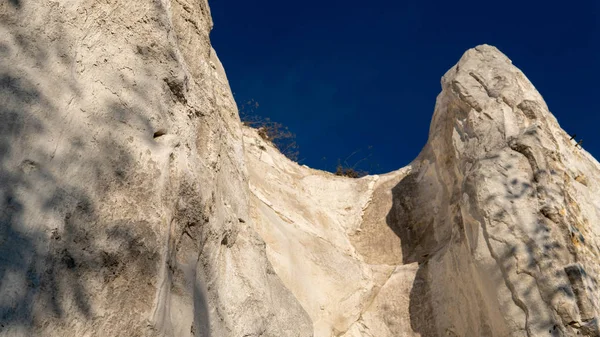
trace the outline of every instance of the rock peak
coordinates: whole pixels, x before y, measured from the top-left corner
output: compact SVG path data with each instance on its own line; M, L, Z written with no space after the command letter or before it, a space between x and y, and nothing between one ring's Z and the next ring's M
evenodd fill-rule
M435 142L435 137L457 137L461 139L461 146L465 149L486 151L503 145L509 138L514 137L533 124L559 129L558 124L541 96L522 72L512 64L511 60L496 48L488 45L481 45L466 51L457 64L442 77L442 91L439 95L430 130L430 142Z

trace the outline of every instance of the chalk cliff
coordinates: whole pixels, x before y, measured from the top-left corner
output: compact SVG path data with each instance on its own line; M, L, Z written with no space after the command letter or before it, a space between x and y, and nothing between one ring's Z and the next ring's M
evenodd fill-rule
M467 51L457 64L443 76L427 144L417 158L407 167L384 175L350 179L299 166L285 159L250 129L244 129L251 198L251 213L258 232L267 244L267 254L277 273L308 313L315 327L315 336L600 336L598 327L599 301L597 287L599 251L598 242L600 207L600 164L584 150L577 148L551 114L542 98L522 72L494 47L483 45Z
M427 144L412 164L388 174L351 179L302 166L288 160L254 130L241 125L225 72L209 42L212 19L207 1L74 0L44 1L8 0L0 4L0 336L316 336L600 336L597 280L599 273L600 164L583 149L576 148L525 75L494 47L483 45L470 50L443 76Z
M0 336L311 336L313 327L304 309L273 272L265 254L264 242L256 235L248 213L248 187L240 121L223 68L208 40L212 22L206 1L11 1L0 2L0 88L0 203Z

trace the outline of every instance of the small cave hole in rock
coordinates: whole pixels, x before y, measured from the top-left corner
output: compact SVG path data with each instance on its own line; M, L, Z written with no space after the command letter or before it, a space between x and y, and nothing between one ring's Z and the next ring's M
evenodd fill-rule
M166 134L166 130L162 129L158 129L160 130L155 131L153 135L153 139L154 137L155 139L162 136Z

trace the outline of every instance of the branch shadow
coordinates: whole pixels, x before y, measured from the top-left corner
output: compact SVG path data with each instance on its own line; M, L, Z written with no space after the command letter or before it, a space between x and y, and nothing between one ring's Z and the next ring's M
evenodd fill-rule
M530 274L537 280L524 287L520 284L516 302L531 322L530 331L546 331L551 336L561 336L569 333L590 336L598 336L598 318L592 315L589 292L597 289L597 280L586 272L585 268L579 263L569 263L564 257L573 239L585 245L585 238L564 219L558 219L545 208L541 208L534 220L522 217L518 205L528 200L537 205L538 194L543 193L548 196L543 200L557 201L550 196L563 194L554 186L545 186L543 175L556 176L556 171L539 169L533 172L531 180L523 179L521 174L502 174L501 170L507 167L498 156L491 163L498 171L496 184L504 186L504 193L491 196L480 206L487 210L500 209L497 213L489 216L479 215L477 220L485 242L479 243L486 245L503 277L492 281L498 284L503 284L514 293L516 285L506 275L525 273ZM418 263L418 268L409 297L409 311L412 330L424 337L437 337L441 333L436 325L438 319L434 313L434 302L431 296L432 284L441 284L443 275L438 275L440 271L431 271L429 261L433 256L444 254L450 245L466 245L466 237L477 239L478 235L469 234L462 217L450 212L452 220L436 219L430 187L419 179L421 172L415 170L402 179L392 190L392 207L386 217L387 224L401 240L403 259L403 264ZM495 221L494 228L509 215L515 225L508 232L519 238L516 245L500 239L492 239L493 228L489 225ZM542 314L537 307L540 298L544 303L571 303L571 311L557 312L549 313L547 320L533 319ZM456 234L437 242L434 237L434 221L439 224L448 220ZM473 201L480 182L492 183L489 176L476 176L466 183L473 185L464 190ZM480 331L486 336L494 335L486 322L481 322ZM444 285L444 291L459 291L454 285ZM571 312L580 312L581 322ZM518 266L516 259L526 261L524 265ZM452 310L452 303L444 303L448 310ZM472 291L478 292L474 279ZM562 234L571 231L571 238ZM509 164L508 169L514 170L519 171ZM481 320L489 318L482 314ZM454 333L448 329L445 333Z
M63 30L61 40L51 43L35 35L36 31L20 24L18 14L8 20L6 13L0 13L2 31L7 33L0 37L0 169L0 334L31 336L43 334L44 329L58 322L92 322L102 314L97 307L103 303L124 307L137 300L143 309L153 302L155 281L148 273L154 274L161 262L157 235L148 223L132 217L120 220L106 216L104 201L125 188L142 188L136 183L148 177L139 175L140 167L134 154L140 152L123 140L112 137L110 133L93 135L69 126L69 119L73 113L117 133L129 132L152 143L153 129L141 106L125 103L116 97L97 99L99 115L91 116L82 110L68 111L68 105L51 95L57 93L43 83L60 83L60 93L72 100L84 99L90 89L71 76L75 63L64 46L70 44L69 35ZM126 96L135 102L151 101L148 93L123 79ZM149 322L129 322L131 331L142 331ZM10 0L10 4L18 11L21 7L20 0ZM83 323L89 332L93 325ZM69 330L68 324L55 324ZM60 58L62 64L51 63ZM131 132L135 125L140 132ZM113 312L115 317L124 313ZM127 287L116 285L126 283Z

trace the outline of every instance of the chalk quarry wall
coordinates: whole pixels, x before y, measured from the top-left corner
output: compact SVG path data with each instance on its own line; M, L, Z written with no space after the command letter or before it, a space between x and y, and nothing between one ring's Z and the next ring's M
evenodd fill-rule
M427 144L411 165L388 174L351 179L304 167L288 160L253 130L241 125L226 76L208 37L213 24L207 1L81 0L41 1L8 0L0 4L0 336L338 336L600 336L597 281L599 270L600 164L584 150L576 148L525 75L494 47L483 45L470 50L443 76Z

